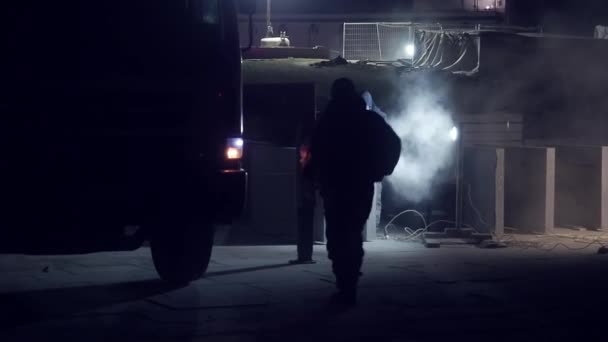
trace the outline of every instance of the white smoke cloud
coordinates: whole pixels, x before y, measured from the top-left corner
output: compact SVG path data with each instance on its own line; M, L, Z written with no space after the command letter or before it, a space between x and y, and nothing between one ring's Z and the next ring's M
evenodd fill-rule
M448 110L440 104L438 90L427 86L419 87L414 91L404 94L400 100L402 109L400 113L391 117L388 121L402 140L403 148L401 158L393 174L387 179L400 196L410 201L417 202L428 199L432 192L433 185L440 172L446 169L452 159L454 151L454 142L450 136L450 131L454 128L454 123Z

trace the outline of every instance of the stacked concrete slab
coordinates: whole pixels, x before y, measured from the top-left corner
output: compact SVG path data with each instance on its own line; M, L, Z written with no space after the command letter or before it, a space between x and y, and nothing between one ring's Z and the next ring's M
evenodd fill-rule
M550 234L554 232L554 228L584 228L590 230L608 230L608 146L564 146L540 142L527 142L536 146L470 146L464 149L464 221L481 231L502 234L505 226L522 233L539 233Z

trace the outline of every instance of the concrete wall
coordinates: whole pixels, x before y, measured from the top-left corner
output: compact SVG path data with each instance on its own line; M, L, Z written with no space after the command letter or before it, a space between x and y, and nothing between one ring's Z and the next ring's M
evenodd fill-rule
M278 20L272 23L277 36L281 30L287 31L292 46L311 48L317 46L323 46L332 50L342 52L343 22L338 21L322 22L305 22L284 21ZM254 46L258 46L261 38L265 37L266 33L266 25L262 22L256 22L254 25ZM248 34L248 24L241 21L240 28L241 46L247 45L249 39Z
M382 4L382 6L372 3L368 6L357 4L358 11L346 10L311 10L311 6L307 5L305 9L299 7L298 2L291 5L277 3L273 4L272 25L277 36L282 31L286 31L293 46L302 47L324 46L335 51L342 51L343 23L348 22L437 22L457 24L462 22L492 24L502 22L501 16L496 16L496 12L473 12L473 0L465 0L464 4L467 11L462 11L462 0L417 0L410 6L401 2L397 2L393 5ZM266 8L265 3L258 6L258 11L254 18L254 46L258 46L260 39L266 36ZM247 17L240 17L240 29L241 45L245 46L249 42ZM477 0L481 2L486 1L492 2L495 0Z
M471 11L478 10L483 11L488 9L488 8L492 11L497 11L504 14L506 7L506 2L509 0L464 0L465 10Z
M519 232L552 233L555 227L571 228L580 227L595 230L599 229L608 230L608 147L592 146L560 146L548 148L535 146L498 148L487 146L470 146L465 148L463 163L463 217L465 223L473 226L480 232L503 234L505 226L515 228Z
M421 11L429 10L438 11L444 10L445 11L456 11L460 10L473 11L483 11L488 8L493 11L504 12L505 10L507 0L415 0L414 2L413 9Z
M605 65L608 55L608 44L603 40L527 35L517 35L493 33L481 33L481 63L479 96L483 100L479 105L482 112L490 112L496 109L523 114L525 124L524 139L543 139L576 141L581 144L608 145L608 98L605 94L605 86L608 82L608 70Z
M558 145L556 148L555 219L556 226L568 228L579 227L593 230L600 229L608 229L608 147L596 146L568 146ZM527 144L548 145L540 141L528 142Z
M495 9L504 11L507 0L378 0L369 2L342 0L304 0L276 0L272 2L272 10L273 14L309 14L313 13L322 14L368 13L378 13L394 11L452 11L465 9L469 11L480 10L484 10L488 7ZM259 13L265 13L266 9L266 0L257 0Z
M527 147L507 147L505 151L505 226L515 228L520 232L552 233L554 228L555 208L555 148Z
M431 10L463 10L463 4L462 0L415 0L413 6L414 10L422 11Z

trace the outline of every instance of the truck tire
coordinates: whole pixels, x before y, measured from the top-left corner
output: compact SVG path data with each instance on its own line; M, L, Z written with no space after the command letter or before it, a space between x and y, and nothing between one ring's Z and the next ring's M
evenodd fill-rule
M204 275L210 261L213 244L214 234L214 228L212 224L208 223L200 223L196 224L183 224L173 228L169 226L155 228L150 241L151 252L155 268L161 279L175 285L186 285L190 282L198 279Z

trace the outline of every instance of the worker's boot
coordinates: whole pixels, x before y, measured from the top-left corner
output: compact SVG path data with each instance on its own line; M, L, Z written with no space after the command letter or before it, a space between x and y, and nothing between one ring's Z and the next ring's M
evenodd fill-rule
M356 306L357 298L356 290L345 290L339 291L333 294L330 299L330 304L336 306L347 308Z
M343 307L352 307L356 305L357 299L357 281L355 277L349 277L349 279L339 279L343 277L337 277L337 285L338 291L331 296L330 301L331 304Z

